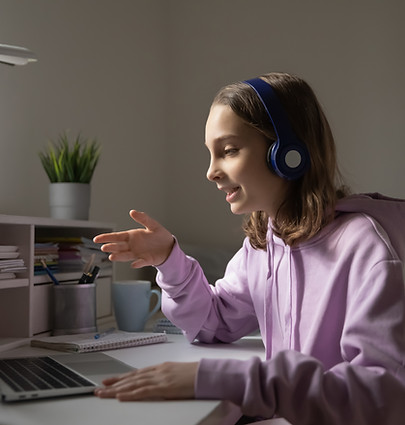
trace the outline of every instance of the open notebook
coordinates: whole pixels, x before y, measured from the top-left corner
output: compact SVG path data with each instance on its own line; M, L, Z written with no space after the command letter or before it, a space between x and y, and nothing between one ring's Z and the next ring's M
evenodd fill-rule
M94 333L90 333L70 335L65 335L39 338L31 340L31 346L51 349L61 351L76 352L83 353L81 352L104 351L114 349L124 348L159 343L168 341L166 333L153 333L114 331L100 338L96 339Z

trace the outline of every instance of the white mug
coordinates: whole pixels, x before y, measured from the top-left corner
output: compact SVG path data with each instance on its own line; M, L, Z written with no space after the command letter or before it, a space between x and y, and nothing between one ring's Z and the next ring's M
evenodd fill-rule
M151 282L144 280L128 280L126 281L118 281L112 283L112 297L116 321L119 330L131 332L142 332L148 319L156 313L160 307L161 303L161 293L156 289L151 289ZM153 293L157 297L156 304L150 312L150 300Z

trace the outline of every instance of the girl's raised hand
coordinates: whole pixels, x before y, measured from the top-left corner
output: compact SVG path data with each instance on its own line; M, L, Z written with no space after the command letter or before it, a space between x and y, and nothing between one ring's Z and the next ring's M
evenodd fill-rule
M94 242L103 244L101 251L110 253L109 258L112 261L116 261L123 262L132 261L131 267L135 268L139 268L152 265L156 266L162 264L169 256L174 245L174 239L171 233L165 228L146 214L135 210L131 210L130 215L132 219L143 226L144 228L133 229L125 231L100 234L93 238Z

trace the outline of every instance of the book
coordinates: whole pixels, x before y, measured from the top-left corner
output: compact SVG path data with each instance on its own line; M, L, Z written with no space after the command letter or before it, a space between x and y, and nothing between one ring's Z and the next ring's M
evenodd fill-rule
M110 350L159 343L167 342L167 335L164 333L153 333L133 332L115 331L96 339L94 333L88 333L69 335L63 335L37 338L31 339L31 346L50 349L60 351L74 352L78 353Z
M0 245L0 280L5 280L17 278L15 274L25 272L27 269L22 258L19 258L20 255L18 246L14 246Z
M5 280L12 279L16 278L16 274L13 272L8 272L0 271L0 280Z
M169 319L165 318L161 318L156 321L154 326L153 331L156 332L171 334L183 334L183 331L172 323L171 323Z

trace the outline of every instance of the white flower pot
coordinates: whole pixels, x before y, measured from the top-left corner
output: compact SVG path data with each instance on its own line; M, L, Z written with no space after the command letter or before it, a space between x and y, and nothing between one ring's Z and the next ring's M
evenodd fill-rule
M49 190L49 195L50 215L52 218L63 219L67 219L88 220L89 216L90 200L90 184L80 183L50 183Z

